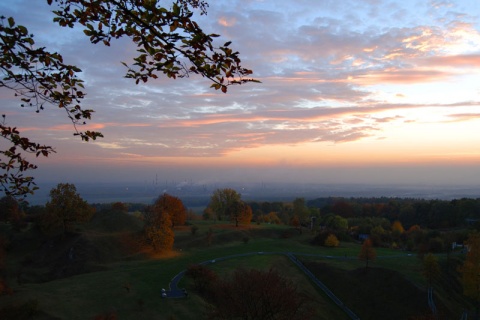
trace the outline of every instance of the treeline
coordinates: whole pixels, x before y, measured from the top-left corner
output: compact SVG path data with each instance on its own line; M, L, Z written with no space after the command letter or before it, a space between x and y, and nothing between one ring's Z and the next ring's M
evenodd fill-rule
M431 200L407 198L390 198L386 197L376 198L356 198L328 197L310 200L296 199L293 203L283 202L250 202L255 220L270 216L275 213L282 223L288 223L295 215L299 216L318 217L330 214L336 215L346 219L371 217L387 219L391 222L400 221L406 229L418 224L421 228L436 229L442 229L463 227L478 224L477 220L480 220L480 199L463 198L452 200ZM303 200L304 207L301 206Z

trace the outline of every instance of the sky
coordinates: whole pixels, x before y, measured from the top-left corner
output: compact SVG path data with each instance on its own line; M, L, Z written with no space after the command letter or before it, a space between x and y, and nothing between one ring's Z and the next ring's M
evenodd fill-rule
M35 159L39 167L34 174L39 182L144 182L155 178L203 183L222 181L255 181L269 182L449 185L480 185L480 2L473 0L442 1L418 0L385 1L377 0L245 0L209 1L208 15L195 17L205 32L221 34L219 42L232 41L231 47L240 53L243 66L253 70L253 77L261 82L229 87L227 94L211 89L208 81L198 76L173 80L162 77L136 86L133 80L124 78L126 70L121 61L131 63L136 47L126 39L115 40L110 47L90 44L80 28L70 29L61 28L52 22L53 16L46 1L4 0L0 4L1 14L15 17L16 22L27 27L38 45L62 54L65 62L81 67L87 95L82 105L96 111L85 129L101 131L105 137L97 141L85 143L73 135L72 125L60 109L48 108L38 114L29 108L22 109L9 91L0 91L1 109L7 116L7 124L16 126L32 139L55 147L56 153L46 158Z

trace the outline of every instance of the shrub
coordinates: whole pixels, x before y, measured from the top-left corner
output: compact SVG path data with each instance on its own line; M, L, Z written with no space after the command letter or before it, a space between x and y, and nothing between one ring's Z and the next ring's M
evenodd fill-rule
M299 292L295 283L284 277L276 271L272 269L268 271L261 271L253 269L249 270L237 269L228 279L218 280L216 286L215 294L212 301L212 308L209 315L211 319L279 319L300 320L311 319L313 314L311 306L312 300L306 295L301 292Z
M186 270L185 275L193 280L194 284L194 290L198 292L202 296L210 297L213 293L213 288L217 281L217 275L213 271L202 265L192 265Z
M326 239L324 243L325 246L328 247L338 247L339 243L339 241L335 235L333 234L329 234Z

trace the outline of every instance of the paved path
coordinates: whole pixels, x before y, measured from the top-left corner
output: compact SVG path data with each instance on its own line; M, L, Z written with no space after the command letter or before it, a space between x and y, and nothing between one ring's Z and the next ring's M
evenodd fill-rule
M206 265L215 263L234 258L256 255L284 255L290 259L295 264L329 297L352 319L359 320L360 318L352 311L338 298L318 279L316 278L314 274L299 261L296 255L314 256L332 259L346 259L345 257L337 256L318 255L310 254L296 254L289 252L252 252L248 253L238 254L204 261L198 264L202 265ZM169 285L169 290L165 291L164 298L182 298L187 297L185 289L178 288L178 283L184 275L186 271L184 270L175 276L171 281Z

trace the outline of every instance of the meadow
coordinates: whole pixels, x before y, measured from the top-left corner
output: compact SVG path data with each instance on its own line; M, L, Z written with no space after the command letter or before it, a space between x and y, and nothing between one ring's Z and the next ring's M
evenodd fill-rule
M146 250L141 250L131 242L130 235L141 228L130 216L99 216L73 234L64 239L39 241L33 229L15 235L8 254L8 282L14 293L0 297L1 319L93 319L97 316L115 314L118 319L203 319L208 306L192 289L191 280L185 277L179 282L179 287L188 289L188 298L161 299L161 288L168 289L173 277L191 265L216 260L207 266L221 276L226 276L237 268L269 270L273 268L292 281L314 301L315 319L348 319L347 315L334 303L295 265L282 253L292 252L351 309L362 319L374 319L388 315L388 319L401 319L428 314L426 283L421 273L422 263L416 254L385 248L376 248L377 258L366 271L364 262L358 260L361 244L354 242L342 242L336 249L310 245L314 234L305 228L300 232L288 226L268 224L241 226L237 228L229 223L196 220L175 229L175 251L164 254L154 254ZM438 309L445 318L460 317L463 309L472 306L462 297L457 268L462 256L447 257L439 256L444 275L435 285L435 299ZM217 259L244 253L257 253L252 255L235 257L221 261ZM74 247L76 256L70 260L65 258ZM207 241L206 234L210 230L214 233L211 242ZM192 224L198 228L193 235Z

